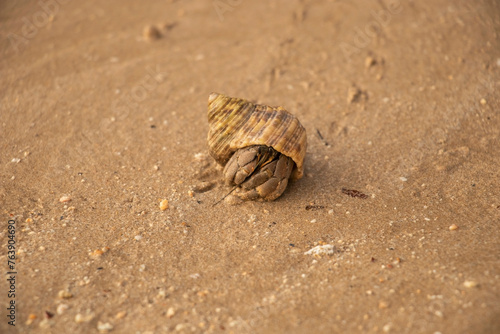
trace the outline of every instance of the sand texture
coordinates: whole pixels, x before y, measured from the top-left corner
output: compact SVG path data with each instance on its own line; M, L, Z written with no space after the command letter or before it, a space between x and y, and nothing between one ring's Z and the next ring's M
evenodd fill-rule
M500 333L500 2L496 0L352 0L78 1L58 0L0 2L0 268L3 275L8 272L9 225L15 225L15 298L8 297L10 274L0 279L0 333L442 333ZM283 196L272 202L241 202L232 196L213 206L231 189L222 182L222 169L207 152L207 98L212 91L272 106L282 106L298 117L308 134L303 179L290 183ZM7 306L15 300L16 327L9 325Z

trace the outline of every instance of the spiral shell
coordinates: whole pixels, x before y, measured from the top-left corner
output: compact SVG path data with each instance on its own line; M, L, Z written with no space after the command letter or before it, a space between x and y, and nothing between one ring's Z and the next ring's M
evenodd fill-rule
M217 93L211 93L208 100L208 120L209 124L208 143L210 155L219 163L225 165L236 150L255 145L263 145L271 147L278 152L291 158L295 164L291 177L293 179L300 179L303 175L303 164L307 146L306 131L295 116L291 114L281 107L273 107L255 104L243 99L233 98Z

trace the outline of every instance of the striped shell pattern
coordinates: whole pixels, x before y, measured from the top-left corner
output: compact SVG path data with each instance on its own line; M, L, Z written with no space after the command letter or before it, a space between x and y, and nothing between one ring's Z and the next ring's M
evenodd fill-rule
M225 165L234 152L242 148L254 145L265 145L271 147L280 153L291 158L295 164L291 177L293 179L300 179L303 175L303 165L307 144L305 130L296 117L281 107L273 107L256 104L243 99L233 98L217 93L211 93L208 100L208 118L209 126L208 143L210 155L219 163Z

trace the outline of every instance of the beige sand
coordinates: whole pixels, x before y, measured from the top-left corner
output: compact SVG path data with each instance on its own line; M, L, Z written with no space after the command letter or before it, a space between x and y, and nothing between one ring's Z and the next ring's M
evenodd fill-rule
M16 221L16 328L7 325L7 279L0 280L1 308L0 333L28 333L162 333L166 332L251 333L500 333L500 295L500 142L500 4L497 0L347 1L229 1L3 1L0 5L0 178L0 271L7 272L8 220ZM282 197L271 203L212 204L229 191L220 181L221 173L207 153L206 100L212 91L271 105L282 105L299 118L309 134L304 178L290 185ZM320 245L332 254L309 255L303 253ZM160 210L160 201L168 199L168 209Z

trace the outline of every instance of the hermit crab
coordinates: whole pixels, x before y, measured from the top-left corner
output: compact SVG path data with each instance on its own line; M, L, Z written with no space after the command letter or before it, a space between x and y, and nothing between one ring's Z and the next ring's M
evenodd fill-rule
M208 120L209 124L208 143L210 155L220 164L224 166L223 175L226 184L233 186L232 191L238 188L237 196L244 200L264 200L269 201L278 198L286 189L289 179L300 179L303 175L303 165L307 144L305 130L296 117L281 107L273 107L256 104L243 99L233 98L217 93L211 93L208 99Z

